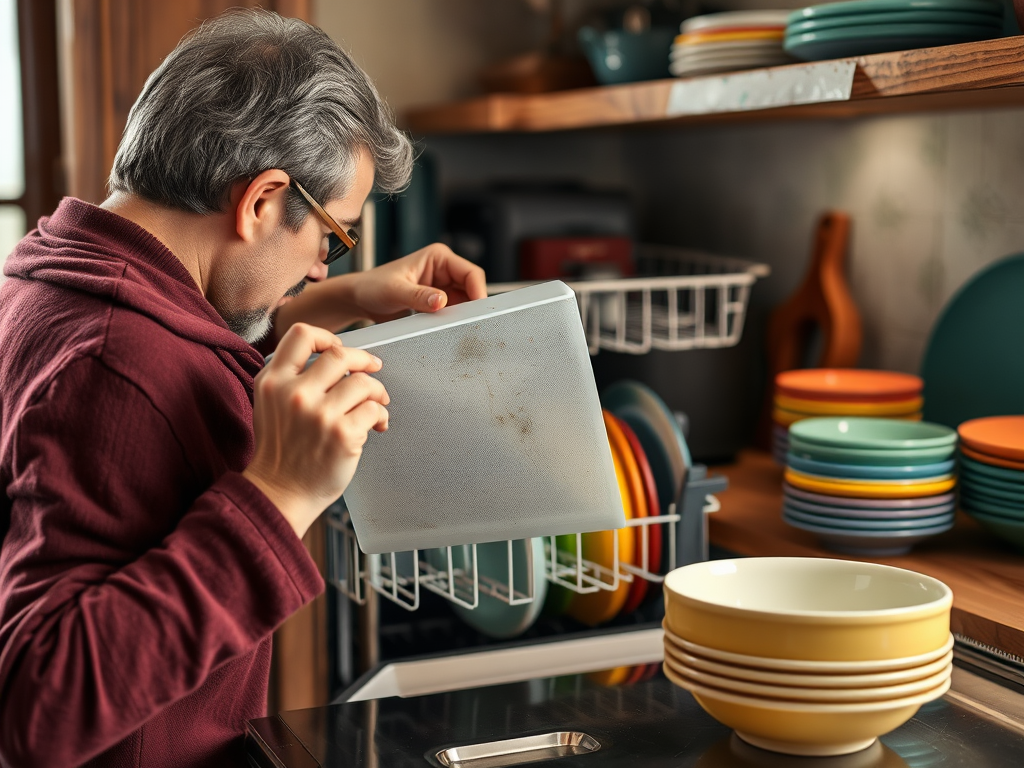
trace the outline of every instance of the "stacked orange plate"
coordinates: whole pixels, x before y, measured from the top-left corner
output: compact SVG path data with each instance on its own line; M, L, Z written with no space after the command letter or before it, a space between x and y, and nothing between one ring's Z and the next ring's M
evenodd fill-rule
M960 506L963 511L977 520L987 529L1020 549L1024 549L1024 415L1009 415L974 419L963 423L957 428L960 439Z
M776 377L773 415L772 452L777 462L785 466L788 447L788 430L791 425L803 419L833 416L855 416L912 420L921 420L923 380L919 377L899 372L857 369L801 369L781 373Z
M674 684L690 692L701 707L752 745L784 754L816 756L841 755L868 749L878 737L907 722L922 704L942 696L951 684L953 638L948 627L953 594L945 584L924 574L872 563L813 558L742 558L698 563L671 571L664 582L666 604L664 673Z

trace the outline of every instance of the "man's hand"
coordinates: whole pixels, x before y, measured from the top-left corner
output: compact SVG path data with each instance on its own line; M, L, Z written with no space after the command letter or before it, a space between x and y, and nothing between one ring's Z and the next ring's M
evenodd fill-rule
M446 245L435 243L402 258L360 274L352 286L352 297L356 306L368 318L376 322L382 322L404 315L410 310L421 312L433 312L446 306L483 298L487 295L485 274L482 268L453 253Z
M325 508L341 496L353 476L369 430L387 430L389 397L382 384L367 374L381 370L381 361L367 352L344 347L334 335L325 330L297 322L283 337L271 361L255 379L254 412L255 454L243 474L275 503L300 538ZM321 354L306 370L307 360L314 351Z

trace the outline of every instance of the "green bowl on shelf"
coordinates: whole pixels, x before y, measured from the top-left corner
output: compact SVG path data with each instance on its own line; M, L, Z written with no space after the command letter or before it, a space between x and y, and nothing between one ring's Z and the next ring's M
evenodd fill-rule
M652 27L642 32L630 32L619 30L601 32L591 27L582 27L578 33L578 39L596 78L602 84L608 85L672 77L669 70L669 55L673 40L678 33L676 29L668 27Z
M861 417L827 417L802 420L790 426L789 435L791 443L795 438L801 443L841 449L903 450L952 449L958 439L956 431L942 425L925 422L906 421L894 419Z

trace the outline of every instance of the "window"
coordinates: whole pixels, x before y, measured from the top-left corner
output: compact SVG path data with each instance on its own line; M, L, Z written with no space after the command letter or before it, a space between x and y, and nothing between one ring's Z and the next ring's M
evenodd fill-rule
M0 264L4 260L15 244L26 233L26 217L22 202L25 190L25 174L20 52L18 42L17 13L15 0L0 0L0 106L0 194Z

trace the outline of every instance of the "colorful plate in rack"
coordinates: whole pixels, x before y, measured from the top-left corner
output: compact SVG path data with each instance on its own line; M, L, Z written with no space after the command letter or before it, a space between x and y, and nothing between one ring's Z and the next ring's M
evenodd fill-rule
M566 613L587 626L597 626L611 620L620 612L629 594L631 584L621 580L616 590L605 590L584 594L574 594ZM615 567L615 541L618 540L619 561L632 565L635 554L635 528L625 527L614 531L602 531L583 534L582 538L584 558L610 571ZM632 505L630 489L622 461L613 444L612 456L625 514L627 521L636 515ZM601 577L610 582L610 577L606 574Z
M463 621L489 637L500 639L508 639L521 635L537 620L545 603L548 584L545 574L543 538L512 541L512 561L515 586L525 593L527 572L532 572L534 595L533 602L513 606L499 598L479 592L477 608L471 609L453 603L453 610ZM509 554L508 541L477 544L478 574L481 579L490 579L505 584L509 577ZM452 547L453 566L465 569L471 566L470 545ZM430 550L427 555L434 567L447 568L445 550Z
M660 516L660 506L656 487L649 463L639 441L631 427L623 421L619 420L619 425L628 443L631 454L637 465L642 482L643 502L647 516ZM659 572L661 568L662 546L662 527L658 525L649 525L635 530L636 546L635 566L644 568L644 543L646 539L647 560L645 565L650 572ZM640 583L642 589L632 589L622 613L630 613L638 607L645 598L653 596L649 582L645 579L634 576L634 588ZM634 603L635 592L639 592L640 596Z
M630 497L630 507L633 513L632 519L648 517L647 501L641 471L624 429L630 429L609 412L603 413L613 451L617 453L624 470ZM641 603L646 594L648 582L644 579L635 576L630 585L626 601L621 609L621 613L632 613ZM633 563L641 557L642 547L642 531L638 528L633 528L635 543Z

